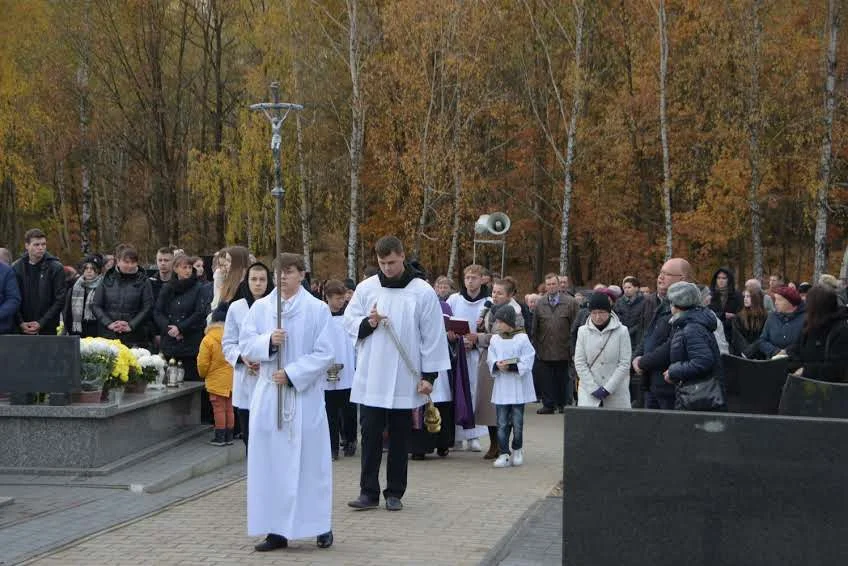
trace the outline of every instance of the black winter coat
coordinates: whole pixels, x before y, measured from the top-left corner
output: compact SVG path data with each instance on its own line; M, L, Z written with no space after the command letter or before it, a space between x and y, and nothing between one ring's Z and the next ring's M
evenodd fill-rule
M670 398L674 398L674 386L664 381L663 373L669 367L671 324L670 325L671 309L668 301L660 299L655 293L645 299L647 304L646 309L652 306L654 310L650 317L650 322L644 334L642 342L634 353L633 358L640 357L640 367L643 371L642 382L642 389L646 391L650 390L654 395Z
M144 271L140 268L135 274L123 274L114 266L106 274L95 292L92 311L98 321L98 336L110 339L119 339L128 346L144 345L148 344L147 323L153 311L153 297L151 285ZM117 320L124 320L130 325L131 332L124 334L117 334L108 329L108 325Z
M759 348L759 341L765 322L763 318L763 325L757 326L750 328L745 327L741 318L738 316L732 320L731 329L730 353L736 356L744 356L750 359L758 359L763 357Z
M614 310L618 316L621 323L627 327L630 337L631 347L631 351L635 351L641 342L647 322L645 319L645 298L641 293L637 293L632 299L622 296L615 304Z
M672 332L670 350L670 364L668 370L670 379L675 382L682 382L702 380L713 376L723 382L723 372L720 354L714 333L717 327L717 322L713 314L703 307L697 307L680 313L677 318L672 321Z
M163 286L154 309L154 319L157 333L161 336L160 351L168 357L180 358L197 356L203 336L210 304L206 301L207 295L201 282L194 276L188 279L184 280L173 279ZM178 327L183 337L180 341L168 335L168 328L171 324Z
M841 308L826 325L808 334L803 334L797 343L787 349L787 353L790 359L790 369L804 368L802 373L804 377L823 381L848 383L848 312L845 308Z
M65 277L62 263L56 257L46 252L41 262L35 265L30 265L27 253L13 263L12 268L15 274L21 295L21 304L16 319L17 323L38 321L41 327L39 334L48 335L55 335L59 324L61 312L64 306L66 291ZM39 270L37 285L32 286L31 270Z
M711 300L709 308L714 311L724 326L725 336L729 344L732 340L732 328L731 324L732 320L726 317L727 313L737 314L744 307L744 303L742 294L736 290L735 279L731 271L725 268L719 268L713 275L710 286L711 296ZM728 279L727 288L727 296L724 305L722 305L722 296L716 285L717 276L721 273L727 274Z

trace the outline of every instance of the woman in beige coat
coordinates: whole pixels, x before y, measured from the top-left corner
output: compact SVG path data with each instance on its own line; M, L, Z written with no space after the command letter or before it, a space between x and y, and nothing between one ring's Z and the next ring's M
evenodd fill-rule
M490 444L488 452L484 455L484 459L496 459L499 454L497 435L497 418L495 405L491 401L494 383L490 370L486 362L488 345L493 334L494 316L498 308L514 308L516 315L516 323L515 328L525 328L524 322L520 306L514 298L516 287L515 281L510 277L494 280L491 296L492 307L486 311L482 320L478 321L478 331L477 346L480 351L480 360L478 364L477 397L477 405L475 411L475 424L488 426Z
M606 294L594 293L589 300L590 315L585 324L579 328L574 358L574 364L579 379L578 396L578 406L618 408L632 408L629 389L629 373L631 354L629 331L619 320L616 314L611 313L611 303Z

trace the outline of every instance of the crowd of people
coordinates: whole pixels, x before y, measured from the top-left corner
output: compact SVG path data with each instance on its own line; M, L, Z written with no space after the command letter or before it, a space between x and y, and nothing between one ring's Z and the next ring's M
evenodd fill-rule
M573 289L567 275L548 273L539 287L519 300L517 281L475 264L465 266L460 286L444 275L433 279L422 266L406 257L401 241L389 235L375 245L376 266L367 268L361 282L337 279L309 281L301 255L282 253L268 266L237 245L216 252L210 264L181 250L159 248L152 276L139 267L139 253L130 245L120 245L113 255L88 255L75 270L48 253L46 234L34 228L25 235L25 253L15 261L0 247L0 333L95 335L153 349L184 364L187 380L206 380L204 408L214 426L213 445L225 446L240 435L247 449L248 534L268 536L255 549L263 552L287 546L289 539L315 536L320 549L334 544L331 526L332 460L362 452L359 495L347 504L357 510L377 509L382 494L387 511L400 511L407 486L408 461L447 456L453 451L483 452L482 439L489 438L485 459L498 469L524 465L524 413L527 403L539 403L538 415L562 414L566 405L623 409L724 410L722 354L754 359L789 358L791 371L818 380L848 383L848 291L844 282L826 274L813 284L794 284L772 274L765 288L754 278L737 287L732 270L717 268L708 285L696 285L693 266L683 258L671 258L659 269L654 292L630 274L618 284L597 284L590 290ZM712 397L695 399L689 384L713 383ZM384 451L387 455L386 486L381 492L380 469ZM438 410L441 427L428 427L432 407Z

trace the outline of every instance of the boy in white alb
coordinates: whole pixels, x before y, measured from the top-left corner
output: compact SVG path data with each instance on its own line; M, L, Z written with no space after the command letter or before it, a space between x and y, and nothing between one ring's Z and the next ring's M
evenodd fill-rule
M333 461L339 458L339 443L340 433L344 440L344 456L351 456L355 455L357 440L357 405L350 402L350 393L355 367L354 339L344 330L344 315L347 289L340 280L328 280L324 285L324 295L332 315L331 341L332 339L336 365L332 380L329 375L325 388L325 399Z
M249 311L240 333L239 347L247 359L260 362L259 377L250 404L250 431L247 470L247 526L250 537L267 533L266 540L255 546L256 551L263 552L287 547L288 540L316 536L318 548L328 548L334 542L331 527L332 503L332 468L327 420L324 408L324 386L334 355L331 338L331 316L327 305L310 294L302 285L305 274L302 255L283 253L275 261L274 269L279 276L279 284L271 294L256 301ZM278 292L282 299L282 324L278 323ZM282 403L278 403L278 385L284 390ZM280 356L282 369L276 368Z
M497 334L491 337L487 355L487 363L491 369L494 380L493 392L491 401L496 406L498 426L497 434L500 453L493 466L499 468L522 465L524 457L523 450L523 423L525 403L536 401L532 373L535 351L523 329L515 330L516 318L514 309L507 305L498 309L494 316ZM513 434L512 447L513 452L510 456L509 443L510 428Z
M483 316L487 303L491 305L488 289L482 285L483 266L472 264L464 269L464 283L462 291L449 296L446 302L450 307L454 318L467 320L472 333L463 337L463 342L467 350L466 355L469 381L473 409L477 408L477 395L478 367L480 352L476 345L477 337L477 323ZM496 438L494 430L489 431L486 426L479 425L467 430L457 425L455 439L457 443L456 450L462 450L467 449L477 452L481 451L479 439L490 432L490 456L494 458L496 446Z

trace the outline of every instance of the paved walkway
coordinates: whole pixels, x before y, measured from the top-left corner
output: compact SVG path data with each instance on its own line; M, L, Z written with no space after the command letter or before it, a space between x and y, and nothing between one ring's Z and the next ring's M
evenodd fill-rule
M42 565L146 565L317 564L376 565L384 564L425 565L475 565L484 562L499 563L511 553L500 541L508 541L524 528L527 533L528 517L544 517L553 522L556 513L540 506L562 477L563 416L536 416L534 405L529 405L525 422L526 464L519 468L495 469L477 453L452 453L445 461L433 457L423 462L410 462L408 490L404 498L405 510L393 514L381 509L358 512L349 509L345 503L358 495L359 458L343 458L334 464L334 546L327 550L316 549L314 540L293 541L288 549L266 554L254 553L253 546L259 539L245 536L245 485L244 480L191 500L171 506L152 516L110 529L50 555L26 563ZM539 551L546 562L556 553L549 545L540 545ZM525 544L513 559L533 559Z

